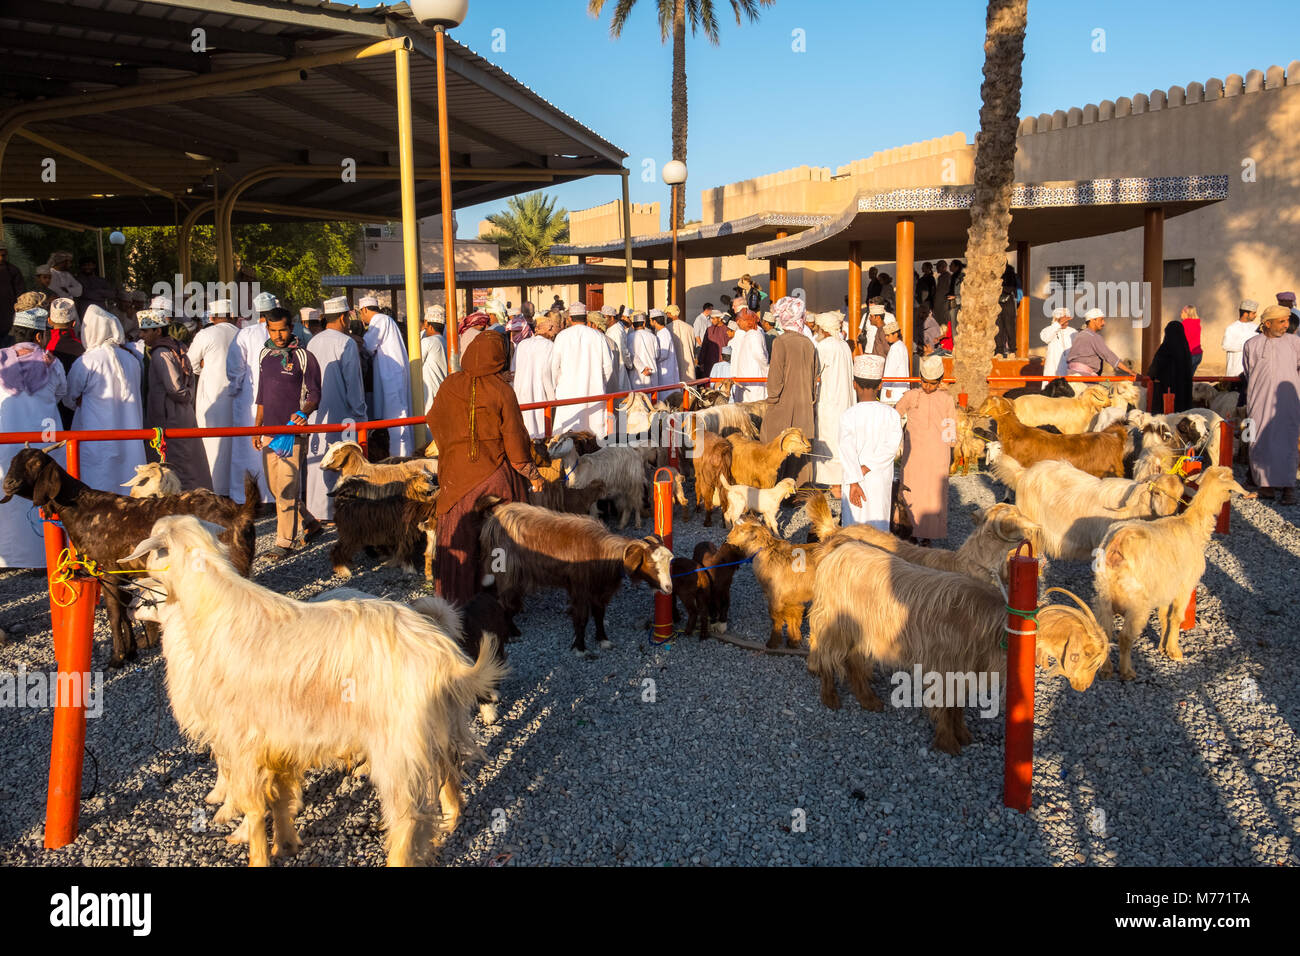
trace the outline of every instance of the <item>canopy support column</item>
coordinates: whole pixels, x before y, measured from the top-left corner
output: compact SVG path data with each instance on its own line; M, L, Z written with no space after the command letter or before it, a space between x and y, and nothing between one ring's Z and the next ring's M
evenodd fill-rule
M1142 332L1141 371L1145 371L1150 365L1161 339L1163 272L1164 211L1162 207L1151 207L1144 210L1143 247L1143 281L1149 291L1149 297Z
M630 170L622 169L622 217L626 279L626 307L629 312L634 310L635 306L634 283L634 266L632 258L631 218L630 203L629 178Z
M1017 307L1016 322L1016 357L1023 360L1028 358L1029 350L1030 315L1030 291L1031 287L1030 270L1031 264L1029 243L1022 241L1017 243L1017 270L1020 279L1023 296Z
M410 73L410 55L407 48L401 47L394 51L395 61L401 208L405 298L406 332L412 415L420 415L424 409L419 319L421 315L421 276L418 229L416 213ZM449 179L445 175L442 180L444 191L448 188ZM422 429L416 428L415 435L422 437ZM440 137L444 150L446 142L445 137ZM441 32L438 43L441 49Z
M773 305L778 300L787 295L788 281L788 261L783 257L771 259L769 267L769 292ZM788 233L784 231L778 231L776 238L779 240L787 237Z
M897 218L896 227L896 268L897 272L895 288L896 318L901 331L902 341L909 356L913 353L914 295L914 272L915 220L907 215Z
M848 273L848 295L847 314L849 325L850 345L855 355L861 351L857 340L860 333L862 290L861 249L859 241L850 241L849 246Z
M647 261L647 265L650 273L647 279L647 302L646 306L647 312L655 307L654 295L655 291L654 285L655 281L654 275L655 263L653 259Z
M446 73L445 26L436 26L436 49L439 160L444 279L448 365L448 373L460 371L460 362L455 272L454 215L452 192Z

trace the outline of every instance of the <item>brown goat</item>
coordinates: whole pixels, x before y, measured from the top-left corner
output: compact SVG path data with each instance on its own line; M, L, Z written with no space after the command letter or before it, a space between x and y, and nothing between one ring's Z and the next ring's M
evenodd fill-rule
M408 573L416 573L415 558L424 554L426 578L431 578L432 549L436 540L436 505L438 491L430 475L418 471L405 480L386 483L375 483L359 478L346 478L330 494L335 498L335 517L338 539L330 554L333 573L346 579L351 576L350 563L355 552L363 548L372 548L389 555L389 565L400 567Z
M775 648L780 646L784 626L787 646L794 648L800 645L804 606L812 600L815 574L823 549L822 544L798 545L778 538L758 519L748 515L740 517L725 540L744 555L753 559L752 569L765 595L771 624L771 633L766 647Z
M155 521L164 516L187 514L223 527L219 541L228 548L231 562L238 574L247 577L252 564L256 541L255 517L260 498L254 475L245 474L245 504L241 505L204 489L164 497L132 498L93 489L70 475L43 451L27 447L16 454L4 476L2 505L16 495L28 499L64 524L72 548L106 570L141 570L143 562L118 563L150 536ZM130 621L123 613L130 600L121 588L121 575L104 575L101 580L114 650L107 667L119 667L136 656ZM145 625L150 639L157 635L156 623Z
M687 634L698 628L698 636L701 641L708 637L709 622L709 601L711 581L708 571L695 560L683 557L673 557L670 563L670 572L673 583L673 623L679 620L678 603L687 611L687 620L682 633Z
M694 463L695 477L695 495L696 513L703 511L704 516L703 525L707 527L712 525L713 508L721 506L721 480L731 473L733 447L729 440L710 431L700 430L696 438Z
M1002 397L989 397L981 407L980 414L994 420L997 425L997 437L1002 446L1002 452L1026 466L1042 460L1055 459L1066 461L1083 471L1096 477L1124 477L1124 455L1128 436L1125 426L1115 425L1101 432L1069 435L1056 435L1022 424L1016 416L1011 403Z
M509 618L513 622L526 595L555 586L568 591L575 636L572 649L581 656L586 654L585 631L587 620L594 617L596 638L601 647L611 647L604 625L605 609L626 576L635 582L642 581L669 595L673 589L669 566L673 556L657 536L634 540L614 534L594 518L559 513L524 503L504 503L494 496L483 496L475 509L486 516L479 536L485 576L494 580Z
M729 614L732 581L739 565L746 562L746 557L739 549L725 542L718 548L708 542L698 542L693 555L694 562L708 572L709 579L708 608L711 629L719 633L726 631Z
M811 446L800 428L792 427L784 430L773 440L765 444L737 435L730 435L727 440L733 447L730 481L734 484L763 489L774 487L780 479L780 471L787 458L802 456L811 453Z
M368 462L360 446L357 442L344 441L331 445L323 456L320 466L323 470L340 472L341 478L355 477L379 484L402 481L418 471L436 475L438 466L438 458L407 458L391 459L375 463Z

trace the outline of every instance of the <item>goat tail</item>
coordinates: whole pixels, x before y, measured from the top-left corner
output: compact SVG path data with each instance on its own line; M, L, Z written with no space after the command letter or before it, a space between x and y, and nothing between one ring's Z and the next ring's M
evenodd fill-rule
M235 519L231 524L229 553L233 564L241 576L249 577L256 549L256 524L257 512L261 502L261 495L258 479L254 473L246 470L244 478L244 487L245 499Z
M828 496L820 492L810 494L807 505L807 513L811 526L821 541L825 541L831 537L837 529Z

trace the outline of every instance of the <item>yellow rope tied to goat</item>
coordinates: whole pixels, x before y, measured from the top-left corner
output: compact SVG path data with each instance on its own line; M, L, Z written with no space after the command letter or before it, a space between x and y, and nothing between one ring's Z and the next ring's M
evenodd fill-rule
M131 570L111 570L101 569L96 562L88 557L78 557L74 549L66 548L60 552L54 572L50 578L50 589L51 601L60 607L67 608L77 600L77 594L70 583L75 574L79 573L90 577L101 578L109 574L144 574L149 572L145 569ZM66 601L60 600L55 595L55 585L62 585L70 594Z

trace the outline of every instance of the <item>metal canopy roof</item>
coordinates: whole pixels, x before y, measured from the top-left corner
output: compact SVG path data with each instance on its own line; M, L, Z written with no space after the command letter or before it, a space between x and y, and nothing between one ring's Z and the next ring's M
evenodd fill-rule
M1224 175L1130 178L1038 183L1014 183L1009 243L1028 242L1031 246L1120 232L1143 226L1143 209L1161 206L1167 219L1228 198L1228 177ZM915 258L919 260L965 255L973 186L941 186L899 189L861 194L843 214L817 227L785 239L754 244L746 251L750 259L849 260L849 242L858 242L862 261L893 261L896 253L896 222L903 215L915 221Z
M192 208L257 169L274 164L315 165L332 178L274 178L250 188L243 198L251 206L272 204L334 210L346 216L382 221L399 217L399 182L359 175L356 182L343 182L342 161L351 157L359 167L396 167L398 142L394 57L381 55L281 74L276 85L242 91L213 92L149 106L135 105L87 115L35 120L10 139L0 167L0 196L24 209L92 225L171 224ZM418 168L436 169L438 153L434 32L413 20L406 5L368 9L296 0L24 0L0 6L0 127L10 109L46 99L79 98L102 91L139 89L354 48L393 38L410 38L415 161ZM453 175L453 204L462 207L594 173L619 171L626 154L448 35L446 46L451 160L454 168L485 170L480 180ZM417 213L424 216L441 212L437 178L417 182ZM51 147L51 143L91 157L160 190L164 195L112 176ZM46 157L55 158L57 175L43 175ZM204 47L197 53L196 30L203 30Z
M778 233L805 230L827 222L831 217L826 215L766 212L739 219L689 227L678 231L679 250L688 258L708 258L743 254L749 245L769 239L775 239ZM635 237L632 241L634 257L646 260L671 258L672 232ZM559 244L552 247L552 254L559 255L612 256L620 258L625 254L624 242L620 239L607 242L581 245Z
M531 269L503 269L468 271L455 271L455 282L459 289L586 283L618 283L626 280L626 267L594 264L565 264ZM404 273L322 277L322 286L333 288L377 288L400 287L406 282ZM638 267L633 270L634 281L661 280L667 278L667 270ZM422 287L428 289L443 288L444 276L442 272L422 273Z

